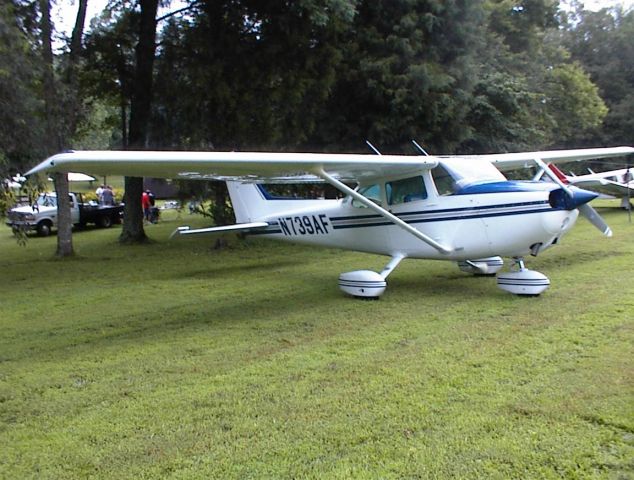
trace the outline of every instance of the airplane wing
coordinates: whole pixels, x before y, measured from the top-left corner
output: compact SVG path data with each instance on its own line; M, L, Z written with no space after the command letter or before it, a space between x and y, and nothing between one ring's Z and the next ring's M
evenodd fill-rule
M380 177L404 175L426 169L434 168L441 158L480 159L489 161L502 171L533 166L536 158L549 163L556 163L622 156L634 154L634 147L614 147L606 148L528 152L463 156L413 156L391 155L301 153L235 152L149 151L72 151L58 154L50 157L29 171L27 175L43 171L78 171L99 175L119 175L182 179L207 179L278 182L301 181L322 181L323 177L318 172L325 170L333 177L343 181L359 181Z
M436 157L414 156L353 154L285 153L246 152L141 151L70 151L50 157L29 171L27 175L43 171L79 171L97 175L117 175L181 179L207 179L282 182L299 177L303 182L312 179L321 182L324 178L317 173L325 170L332 176L343 181L360 181L373 178L413 173L421 170L434 168L439 162Z
M621 183L595 176L587 176L569 177L569 182L574 185L579 187L615 197L623 197L630 196L634 198L634 183L629 185L625 183Z
M535 166L535 158L547 163L559 163L616 157L634 154L634 148L627 146L622 147L600 148L544 151L526 152L495 154L490 154L458 157L461 158L475 158L487 160L493 164L501 171L507 171L522 168L526 168Z

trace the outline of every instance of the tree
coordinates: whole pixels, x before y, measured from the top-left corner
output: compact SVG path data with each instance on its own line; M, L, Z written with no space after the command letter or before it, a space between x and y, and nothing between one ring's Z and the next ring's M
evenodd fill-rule
M42 143L44 131L40 85L41 76L37 46L36 9L34 5L8 1L0 4L0 106L0 125L0 178L4 178L11 173L24 172L27 167L42 157L44 150Z
M516 2L505 0L486 0L485 5L487 13L485 40L479 47L479 73L467 120L473 134L463 144L460 150L476 153L575 146L602 121L606 111L597 89L580 64L571 61L569 52L561 46L557 2L546 0Z
M73 31L69 58L66 67L66 83L57 82L55 78L55 68L51 40L53 26L50 17L50 0L40 0L40 11L43 76L42 83L45 108L47 155L63 150L76 128L79 117L79 103L76 73L86 12L86 0L80 0L77 17ZM54 180L57 196L58 224L57 247L56 255L62 257L74 255L72 239L72 222L70 210L68 179L66 175L56 174Z
M51 39L53 29L50 14L50 0L40 0L40 11L43 76L42 81L46 120L46 132L47 154L52 154L63 149L60 108L57 97L55 95L56 87ZM72 226L70 210L68 179L67 174L55 174L54 181L57 194L57 219L58 227L56 256L65 257L74 255L72 240Z
M556 144L561 147L578 144L590 131L600 125L608 112L607 107L599 95L597 87L578 63L556 65L547 71L543 100L546 104L550 116L556 126Z
M154 103L151 131L151 143L162 148L179 149L295 149L305 145L317 126L323 103L327 101L341 56L335 39L353 17L356 2L344 0L282 2L270 1L202 2L195 5L192 18L171 18L161 33L156 69L156 99ZM228 220L225 206L227 193L223 182L214 182L207 193L215 202L214 220L222 223Z
M140 10L138 29L139 34L136 49L136 56L135 73L132 94L130 116L129 145L132 148L142 149L147 147L149 125L151 110L153 78L153 69L156 44L156 18L158 6L158 0L139 0ZM143 190L143 179L139 177L125 177L125 198L124 222L120 239L120 243L138 243L143 242L147 239L143 227L143 219L141 205L141 198Z
M118 148L127 148L129 143L128 138L129 109L134 73L134 46L137 40L137 36L134 31L136 15L132 10L125 10L121 12L104 12L101 17L93 20L91 31L86 35L86 47L84 51L85 65L81 72L81 85L84 96L96 99L107 110L114 113L106 115L104 122L112 131L112 146Z
M400 151L414 138L424 141L431 150L449 152L470 134L463 121L468 111L468 99L473 86L474 72L474 53L482 18L481 1L465 1L445 2L435 1L401 0L397 1L360 1L353 25L343 33L340 48L341 63L337 68L338 75L333 90L321 114L312 143L327 145L329 149L342 148L349 150L364 148L363 139L369 139L378 144L382 149Z
M354 15L356 0L328 0L287 2L242 0L218 2L207 1L198 3L191 18L171 18L161 36L161 46L157 60L156 100L152 128L152 143L172 148L209 149L245 149L296 148L306 142L314 130L323 104L328 99L342 55L335 40Z
M558 18L559 0L486 0L485 5L488 12L488 29L502 37L504 42L513 54L521 55L539 52L544 34L547 30L558 26Z
M584 10L582 5L578 4L576 10L570 19L566 29L563 33L562 40L570 51L573 59L580 63L589 73L591 79L598 86L599 92L609 110L601 129L595 130L594 135L587 137L587 142L611 145L630 144L634 142L634 84L634 76L632 70L634 62L634 9L626 11L618 7L593 12Z

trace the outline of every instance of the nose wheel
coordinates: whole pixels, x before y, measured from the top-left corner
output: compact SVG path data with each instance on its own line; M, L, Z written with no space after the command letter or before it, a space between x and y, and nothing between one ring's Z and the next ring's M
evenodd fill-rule
M511 268L514 271L502 273L497 275L497 284L499 288L510 293L522 296L538 296L550 286L550 281L546 276L539 272L532 270L526 268L522 257L515 257L514 262Z

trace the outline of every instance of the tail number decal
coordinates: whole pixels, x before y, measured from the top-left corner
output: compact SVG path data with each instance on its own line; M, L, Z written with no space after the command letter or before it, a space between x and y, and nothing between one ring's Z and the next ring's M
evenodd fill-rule
M329 224L327 216L324 213L319 215L301 216L278 218L278 222L285 236L310 235L324 235L329 233Z

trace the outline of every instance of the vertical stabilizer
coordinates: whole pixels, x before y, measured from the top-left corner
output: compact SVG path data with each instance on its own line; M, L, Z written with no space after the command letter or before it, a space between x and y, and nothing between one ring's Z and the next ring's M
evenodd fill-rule
M562 183L566 184L566 185L570 183L566 175L557 167L553 164L549 164L548 166L553 173L557 176Z
M248 223L263 217L268 213L267 202L263 194L256 184L248 183L244 183L236 181L227 181L226 183L234 211L237 223Z
M303 214L309 210L313 213L317 209L322 209L339 204L340 200L311 199L291 197L275 197L270 195L262 185L251 183L245 183L238 181L226 181L227 187L233 207L237 223L246 223L266 221L277 221L277 217L281 215L292 215Z

